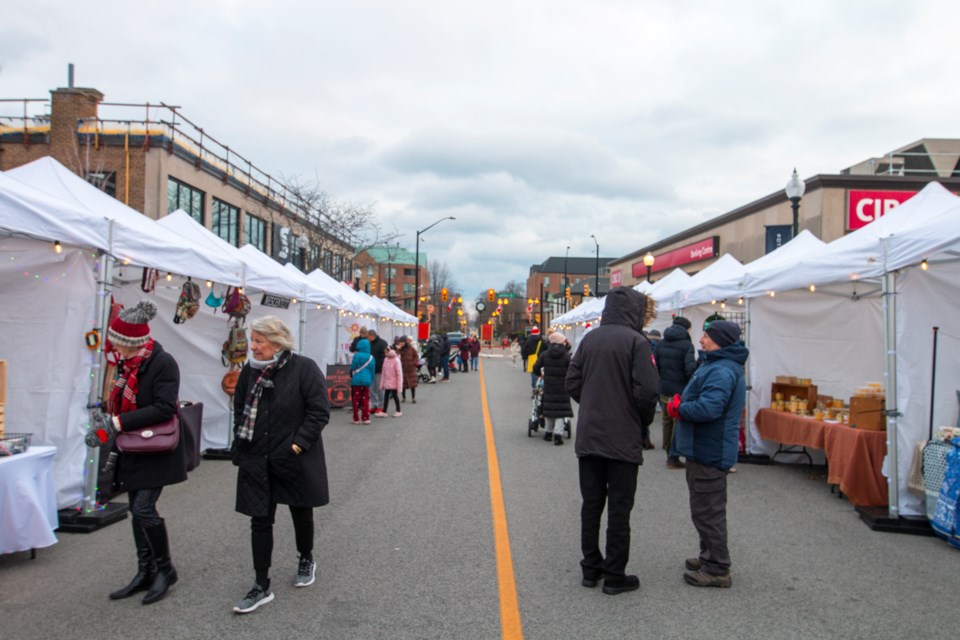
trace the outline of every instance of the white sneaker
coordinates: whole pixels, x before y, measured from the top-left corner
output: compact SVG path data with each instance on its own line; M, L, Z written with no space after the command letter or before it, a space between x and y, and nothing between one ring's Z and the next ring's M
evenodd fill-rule
M400 417L403 415L402 412L397 411L392 414L394 418L395 417Z
M387 414L383 412L379 412L373 415L376 417L379 418L386 418L387 416Z
M261 606L274 600L274 594L269 589L263 590L258 584L254 584L246 596L233 607L233 612L243 614L252 612Z

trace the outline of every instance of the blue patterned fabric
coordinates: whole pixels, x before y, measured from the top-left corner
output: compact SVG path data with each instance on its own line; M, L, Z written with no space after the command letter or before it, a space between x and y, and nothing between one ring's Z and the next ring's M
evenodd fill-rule
M960 437L951 440L953 448L946 456L946 470L933 519L931 525L935 532L946 540L952 546L960 548L960 522L958 522L958 499L960 499Z

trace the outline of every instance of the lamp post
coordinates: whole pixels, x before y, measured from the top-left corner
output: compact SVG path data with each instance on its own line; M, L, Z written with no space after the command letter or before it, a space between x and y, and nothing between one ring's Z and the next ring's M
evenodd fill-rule
M643 259L643 264L645 265L647 274L647 281L648 283L652 282L651 277L651 269L655 262L655 257L652 253L648 252Z
M419 323L420 318L419 303L420 292L419 291L420 272L419 257L419 246L421 234L429 230L429 229L446 220L455 220L456 218L452 216L448 216L440 219L431 224L425 228L416 232L415 265L415 293L416 305L415 314Z
M360 280L362 273L360 269L356 268L353 273L354 277L354 287L355 291L360 291Z
M800 178L795 168L785 188L786 195L791 203L792 209L792 238L795 238L798 234L799 203L805 191L805 183Z
M599 245L597 240L594 234L591 234L590 238L593 238L596 246L595 270L595 274L594 297L598 296L599 286Z
M566 291L568 284L567 266L568 262L568 257L570 246L566 246L566 250L564 264L563 291L562 289L563 301L563 307L564 311L567 311L567 298Z

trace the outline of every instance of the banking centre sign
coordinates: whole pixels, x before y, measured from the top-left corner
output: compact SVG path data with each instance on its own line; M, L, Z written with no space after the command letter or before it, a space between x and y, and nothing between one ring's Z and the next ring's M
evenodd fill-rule
M651 271L653 273L674 268L683 265L719 257L719 236L713 236L708 238L656 256ZM631 270L633 278L646 278L646 267L642 261L631 264Z

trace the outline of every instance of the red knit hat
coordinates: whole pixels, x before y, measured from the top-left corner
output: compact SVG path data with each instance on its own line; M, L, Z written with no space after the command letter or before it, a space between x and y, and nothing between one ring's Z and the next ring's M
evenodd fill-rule
M125 347L138 347L147 343L151 337L148 322L156 316L157 310L155 304L147 300L142 300L132 308L121 310L108 328L107 337L112 344Z
M531 328L531 335L539 335L540 333L539 327L535 326Z

